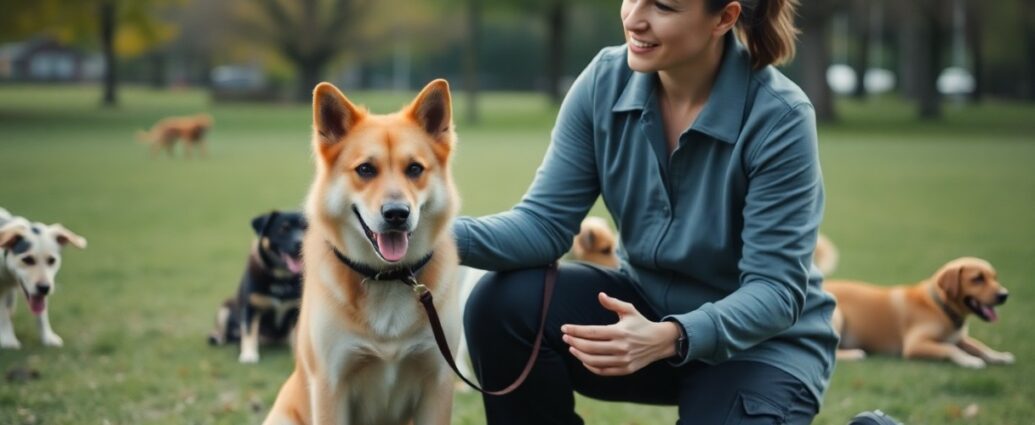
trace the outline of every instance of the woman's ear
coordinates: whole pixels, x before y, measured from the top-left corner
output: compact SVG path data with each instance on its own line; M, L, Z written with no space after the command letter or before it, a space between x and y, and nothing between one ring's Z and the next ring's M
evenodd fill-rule
M718 13L719 20L713 30L713 34L717 37L723 36L735 26L739 20L742 12L742 6L739 1L732 1L725 6Z

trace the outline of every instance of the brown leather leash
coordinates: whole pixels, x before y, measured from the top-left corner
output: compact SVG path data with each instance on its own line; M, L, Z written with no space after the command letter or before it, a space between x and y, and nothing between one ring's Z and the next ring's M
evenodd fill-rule
M557 263L552 263L547 267L544 282L543 300L538 331L528 360L522 372L512 384L500 390L486 390L462 375L457 366L448 345L443 329L433 302L433 296L426 286L420 284L412 274L402 281L411 286L417 294L420 302L426 311L436 342L441 353L456 375L468 385L484 394L499 396L509 394L518 388L525 380L533 368L542 344L547 314L556 281L557 269Z
M394 269L378 271L349 259L336 248L328 242L337 259L355 271L366 276L370 279L381 281L400 281L411 287L424 308L433 332L439 351L457 376L467 384L473 388L484 394L499 396L509 394L518 388L526 379L533 368L542 344L547 314L551 298L554 291L558 266L556 262L547 266L544 281L543 300L540 318L540 323L530 356L522 372L512 384L500 390L485 390L461 374L456 364L448 344L439 316L435 307L431 291L424 285L418 282L416 278L416 272L429 262L432 254L430 253L419 261L415 267L399 267Z

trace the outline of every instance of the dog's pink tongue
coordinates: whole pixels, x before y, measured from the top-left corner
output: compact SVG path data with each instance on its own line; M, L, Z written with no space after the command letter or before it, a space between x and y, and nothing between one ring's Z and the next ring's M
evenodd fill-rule
M406 233L402 232L387 232L375 234L379 250L384 259L390 262L395 262L401 260L405 255L408 249L408 237Z
M989 306L982 306L982 311L989 322L995 322L998 318L997 314L994 308Z
M297 274L301 272L302 266L300 261L296 260L289 255L285 254L281 254L282 258L285 262L290 272Z
M46 306L46 297L43 295L34 295L29 297L29 303L30 309L34 315L39 315L45 310Z

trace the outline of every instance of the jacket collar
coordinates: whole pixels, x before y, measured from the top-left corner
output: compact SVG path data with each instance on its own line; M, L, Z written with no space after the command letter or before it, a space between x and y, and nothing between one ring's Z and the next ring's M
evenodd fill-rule
M732 32L726 36L723 56L714 86L702 111L690 129L734 145L738 139L743 119L751 71L749 53ZM652 102L658 83L657 73L645 73L633 72L613 107L612 112L642 111L647 108L656 108L656 102Z

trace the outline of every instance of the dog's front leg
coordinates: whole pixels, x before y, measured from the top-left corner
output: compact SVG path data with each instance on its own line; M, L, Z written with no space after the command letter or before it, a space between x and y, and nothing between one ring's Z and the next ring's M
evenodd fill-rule
M3 294L0 304L0 348L11 349L19 349L21 345L14 332L13 323L12 319L16 300L16 292L14 288Z
M957 345L966 352L977 356L992 364L1013 364L1015 360L1014 355L1008 352L1000 352L993 349L976 339L968 336L964 336Z
M434 381L429 384L418 405L413 425L447 425L451 423L451 412L453 401L455 387L450 369L444 369L438 374Z
M309 387L308 385L310 406L312 417L312 425L345 425L349 424L348 402L339 394L346 394L345 384L336 385L319 374L315 373L308 376Z
M246 302L242 307L241 324L241 336L239 361L241 363L253 364L259 362L259 327L261 316L264 312L258 311Z
M45 308L37 317L37 322L42 342L45 346L60 347L64 344L62 338L53 331L50 324L48 314L48 310Z
M969 368L984 368L986 365L985 361L978 357L973 356L955 345L939 342L923 337L914 337L906 339L903 349L903 354L906 359L947 359L951 360L958 365Z

